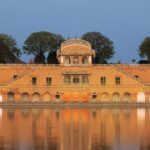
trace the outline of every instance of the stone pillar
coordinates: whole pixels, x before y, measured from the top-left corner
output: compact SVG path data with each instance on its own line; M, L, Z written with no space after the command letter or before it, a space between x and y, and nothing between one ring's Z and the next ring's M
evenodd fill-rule
M91 64L92 64L92 56L89 56L88 59L88 63Z
M61 58L60 63L63 64L64 62L64 56L61 56Z
M70 56L70 64L73 65L73 56Z
M82 56L79 56L79 64L82 65Z

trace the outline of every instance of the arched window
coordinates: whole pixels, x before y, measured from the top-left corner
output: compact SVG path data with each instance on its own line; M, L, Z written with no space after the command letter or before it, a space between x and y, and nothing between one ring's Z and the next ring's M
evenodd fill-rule
M79 64L79 57L78 56L74 56L73 59L73 64Z
M84 56L82 59L82 64L88 64L88 60L87 56Z
M64 64L70 64L70 57L66 56L64 59Z
M15 101L15 94L13 92L9 92L7 95L7 98L9 102L11 102Z

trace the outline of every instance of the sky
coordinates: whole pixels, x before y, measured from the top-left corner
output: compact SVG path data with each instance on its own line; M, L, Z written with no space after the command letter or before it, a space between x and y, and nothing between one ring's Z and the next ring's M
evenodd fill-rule
M11 35L15 38L18 43L18 45L21 49L24 42L29 35L33 32L43 31L47 31L60 34L66 38L70 37L71 38L79 37L85 33L95 31L100 32L114 42L114 46L116 52L114 56L109 62L116 62L120 60L123 63L131 63L133 58L137 61L140 59L137 51L140 44L146 36L150 36L150 0L0 0L0 33L3 33ZM28 61L32 56L23 55L22 58L24 61Z

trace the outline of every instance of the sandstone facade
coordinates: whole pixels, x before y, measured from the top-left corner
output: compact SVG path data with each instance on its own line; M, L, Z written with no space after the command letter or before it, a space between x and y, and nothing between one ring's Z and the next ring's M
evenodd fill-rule
M86 102L90 101L95 102L108 102L113 101L117 102L121 101L130 102L150 102L150 65L139 65L135 64L131 65L121 64L113 65L98 65L92 64L92 60L95 56L95 52L91 49L91 45L87 42L79 39L72 39L62 43L61 48L57 52L57 57L59 61L60 65L34 64L0 64L0 101L21 102L35 102L39 101L48 102Z

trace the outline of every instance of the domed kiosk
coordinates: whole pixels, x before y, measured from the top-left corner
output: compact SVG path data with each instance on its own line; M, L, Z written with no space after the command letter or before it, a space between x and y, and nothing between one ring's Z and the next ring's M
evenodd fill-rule
M61 44L61 48L57 51L57 57L59 61L60 64L64 66L69 66L67 65L74 66L79 66L83 65L83 66L87 65L91 65L92 64L92 60L95 56L95 52L96 51L92 50L91 45L90 43L84 40L80 39L70 39L66 41Z

